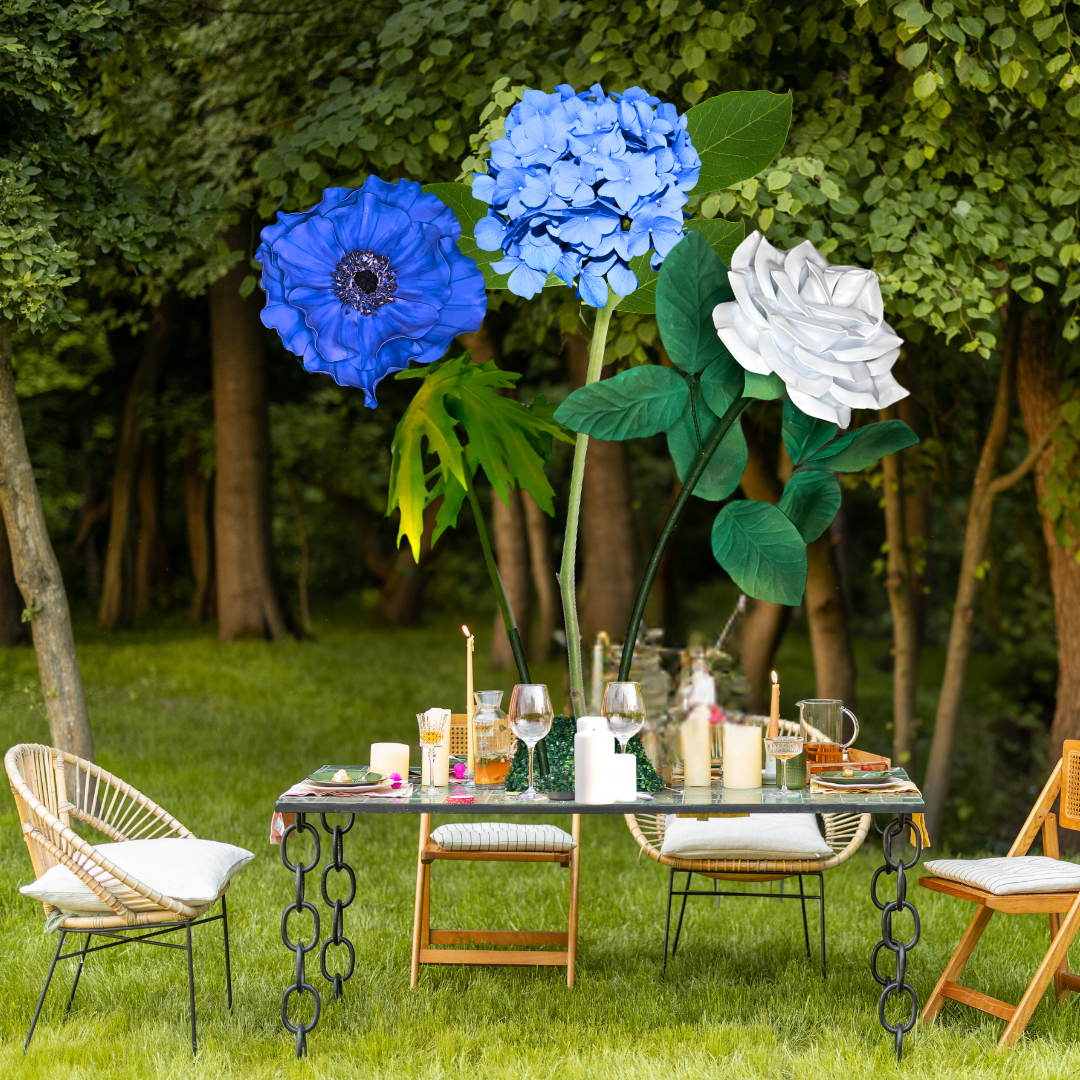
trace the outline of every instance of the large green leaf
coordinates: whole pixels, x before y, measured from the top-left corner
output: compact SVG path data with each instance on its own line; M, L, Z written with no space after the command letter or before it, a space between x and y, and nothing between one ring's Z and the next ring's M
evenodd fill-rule
M685 379L673 369L650 365L629 369L613 377L579 388L567 397L555 412L555 419L574 431L604 440L615 441L652 436L671 427L689 406L689 392Z
M818 418L809 416L801 410L789 398L783 403L782 436L789 458L796 467L837 435L840 430L837 425Z
M707 405L718 416L722 416L735 399L744 394L744 370L721 343L722 354L700 374L700 385L701 393Z
M674 365L688 373L700 372L727 353L717 334L712 317L713 308L719 303L734 299L725 267L701 231L691 231L667 255L661 268L656 288L656 317L663 343Z
M764 91L734 91L708 98L687 112L688 133L701 158L702 164L699 182L694 190L706 192L725 188L752 177L770 164L785 144L792 114L792 94L779 95Z
M812 543L820 537L831 524L841 506L841 490L837 478L830 472L818 470L796 472L785 485L779 508L795 526L806 544Z
M858 429L826 445L804 463L808 467L825 469L836 472L858 472L873 464L881 458L917 444L920 440L911 428L901 420L895 419L871 424Z
M777 507L753 499L728 503L717 516L712 529L712 549L715 557L741 591L754 598L790 606L801 604L805 588L807 569L806 546L797 529Z
M730 495L736 488L745 470L748 458L748 450L741 426L736 420L716 451L696 484L693 494L708 501L719 501ZM697 394L697 429L691 412L688 408L682 416L668 431L668 446L680 481L685 481L699 454L701 447L708 439L719 420L705 404L699 387Z

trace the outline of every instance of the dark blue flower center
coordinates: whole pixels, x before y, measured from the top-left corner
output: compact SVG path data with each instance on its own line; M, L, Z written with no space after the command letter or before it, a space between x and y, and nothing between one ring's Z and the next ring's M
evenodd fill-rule
M361 315L370 316L383 306L395 302L396 275L390 266L389 258L369 250L361 251L355 250L348 253L338 262L332 275L334 292L344 308L357 311Z

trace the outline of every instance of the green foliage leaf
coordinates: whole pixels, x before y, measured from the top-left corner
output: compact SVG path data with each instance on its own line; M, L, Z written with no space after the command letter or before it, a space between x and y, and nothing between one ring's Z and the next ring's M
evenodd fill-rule
M613 377L579 388L567 397L555 412L555 419L572 430L605 440L615 441L652 436L671 427L689 407L689 391L685 379L672 369L653 365L648 365L629 369Z
M776 506L753 500L732 502L723 508L715 519L712 530L712 548L715 558L728 573L741 591L754 598L774 603L792 606L801 604L806 583L807 563L805 543L794 525Z
M656 288L657 320L663 342L673 363L688 374L701 371L728 352L717 335L712 318L712 310L718 303L734 300L726 269L702 232L692 230L667 255L661 268Z
M785 485L779 508L795 526L806 544L812 543L820 537L831 524L841 506L841 490L838 480L831 472L814 470L796 472Z
M806 466L837 472L859 472L883 457L917 444L920 439L904 421L894 419L867 425L829 444L805 462Z
M748 450L740 423L736 422L727 433L696 484L693 494L708 501L719 501L729 496L737 487L747 464ZM697 460L701 447L712 433L720 419L703 403L700 386L696 391L697 428L695 428L693 413L688 408L682 416L668 431L668 446L680 480L684 481Z
M792 403L790 398L784 401L782 424L782 436L787 453L793 464L797 467L808 457L813 454L838 434L839 430L838 426L827 421L809 416Z
M745 370L744 387L743 392L745 396L766 400L772 400L782 397L786 391L786 387L782 379L774 373L763 375Z
M736 398L742 396L744 387L744 370L724 347L724 354L707 367L700 375L700 391L710 410L718 416L722 416Z
M751 177L768 166L784 146L792 116L791 94L779 95L764 91L734 91L709 98L687 112L687 130L702 160L700 179L695 191L710 191L728 187Z
M475 199L472 194L471 185L460 183L434 183L422 186L425 192L433 194L446 204L454 214L461 228L461 237L458 242L460 252L474 261L484 277L486 287L490 289L508 289L509 275L498 275L490 267L504 257L501 251L490 252L481 250L476 244L474 234L476 225L488 212L488 204Z

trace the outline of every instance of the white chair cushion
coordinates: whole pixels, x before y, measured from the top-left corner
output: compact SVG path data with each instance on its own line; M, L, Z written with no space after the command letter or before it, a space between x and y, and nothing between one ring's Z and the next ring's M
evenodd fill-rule
M232 877L255 856L249 851L229 844L190 838L161 838L99 844L96 850L126 873L164 895L193 906L211 903L222 893ZM113 913L67 866L55 865L32 884L20 887L20 893L53 905L70 914ZM79 861L90 868L93 875L107 887L122 887L116 878L78 856Z
M571 835L556 826L490 822L486 823L451 823L440 826L431 832L431 839L443 849L449 851L535 852L564 853L574 849L575 843Z
M998 895L1045 892L1066 892L1080 890L1080 865L1043 856L1024 856L975 859L940 859L927 862L925 867L938 876L977 888Z
M661 854L688 859L733 860L813 860L830 857L833 852L821 835L814 814L750 814L745 816L713 818L703 820L667 815Z

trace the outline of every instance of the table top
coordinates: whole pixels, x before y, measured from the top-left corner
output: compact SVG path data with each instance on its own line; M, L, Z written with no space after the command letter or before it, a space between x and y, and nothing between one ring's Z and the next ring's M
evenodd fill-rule
M523 801L501 788L477 789L472 803L448 803L446 797L462 787L454 784L433 796L416 784L410 797L404 799L357 796L296 796L278 798L274 810L289 813L364 813L498 815L626 814L687 813L856 813L913 814L925 811L922 793L883 793L812 792L807 788L782 798L773 784L750 790L725 789L720 782L706 788L662 789L650 799L602 804L583 804L570 800Z

